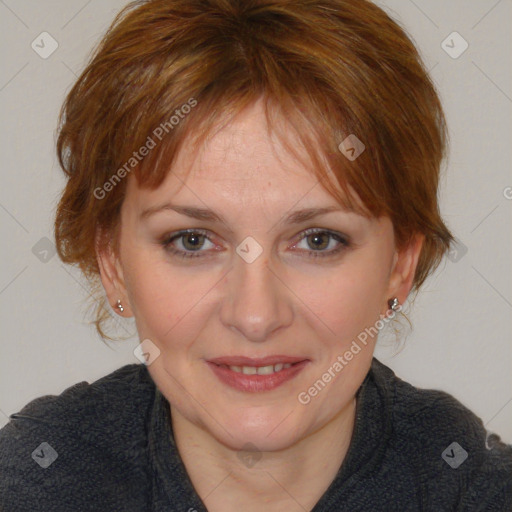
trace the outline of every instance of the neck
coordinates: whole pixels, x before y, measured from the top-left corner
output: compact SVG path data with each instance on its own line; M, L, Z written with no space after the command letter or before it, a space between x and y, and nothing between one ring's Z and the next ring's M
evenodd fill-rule
M355 397L338 415L320 429L304 438L295 444L278 451L260 453L243 452L230 448L216 440L211 434L186 419L171 407L172 425L177 448L196 492L211 512L237 510L243 507L244 512L261 511L264 504L266 511L278 510L297 511L311 510L325 492L335 477L347 453L354 426L356 401Z

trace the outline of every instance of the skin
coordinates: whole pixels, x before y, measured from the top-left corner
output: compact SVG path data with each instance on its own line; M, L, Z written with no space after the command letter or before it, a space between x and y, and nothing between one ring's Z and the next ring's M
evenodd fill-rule
M306 406L298 401L298 393L308 390L349 347L356 337L388 311L387 300L396 296L403 304L410 290L423 239L417 235L408 247L397 252L390 218L369 219L345 210L318 183L312 173L294 159L267 130L261 104L257 102L209 139L201 151L192 151L185 143L164 183L155 190L140 189L131 176L122 209L117 250L106 248L98 251L102 281L112 306L120 299L124 307L123 317L134 316L141 341L148 338L160 349L160 355L148 366L151 376L171 405L172 425L178 449L193 484L209 510L278 510L311 510L331 483L347 452L354 425L356 394L370 367L376 339L372 339ZM214 357L238 355L257 357L282 354L310 359L308 365L294 379L271 391L252 393L235 390L219 381L205 361ZM142 212L170 202L216 211L226 222L197 220L167 209L142 216ZM281 220L294 210L332 205L340 209L296 225L286 225ZM234 251L247 236L253 237L264 250L254 262L248 263ZM163 243L181 229L206 229L209 239L177 238L166 248ZM319 239L303 233L308 228L333 231L349 239L348 247L325 234ZM202 257L182 258L171 253L169 247L193 253L195 242ZM256 451L253 465L239 455L249 442Z

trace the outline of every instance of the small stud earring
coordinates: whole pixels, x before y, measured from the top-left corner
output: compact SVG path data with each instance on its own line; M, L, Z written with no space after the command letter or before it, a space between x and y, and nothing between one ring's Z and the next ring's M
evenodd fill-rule
M388 301L388 304L389 308L395 312L400 310L401 306L397 297L394 297Z
M124 313L124 307L122 305L120 300L117 300L117 302L116 306L122 314L123 311Z

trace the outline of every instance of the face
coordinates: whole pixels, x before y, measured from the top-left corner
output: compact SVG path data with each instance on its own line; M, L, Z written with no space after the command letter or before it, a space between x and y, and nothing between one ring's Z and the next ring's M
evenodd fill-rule
M156 190L140 189L131 177L122 209L118 255L100 255L103 281L113 304L121 296L128 315L134 314L140 339L149 339L161 352L148 367L156 384L170 403L172 411L235 450L250 442L265 451L284 449L317 431L347 408L370 367L375 341L370 336L364 344L357 337L388 311L387 300L395 295L404 300L408 291L408 261L395 251L392 223L388 218L371 219L343 210L312 174L283 149L276 138L269 138L261 106L257 103L207 142L200 152L193 152L185 144L164 183Z

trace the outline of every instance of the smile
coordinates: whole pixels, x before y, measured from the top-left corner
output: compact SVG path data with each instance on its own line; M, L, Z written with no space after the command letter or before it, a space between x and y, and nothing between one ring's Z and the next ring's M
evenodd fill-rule
M215 375L223 384L240 391L249 392L260 392L273 390L296 377L308 364L310 360L302 360L294 362L280 362L273 364L256 365L254 364L224 364L219 362L207 361L208 365Z
M293 365L289 363L285 364L279 363L275 365L262 366L258 367L252 366L234 366L219 365L238 373L242 373L246 375L269 375L283 370L289 368Z

